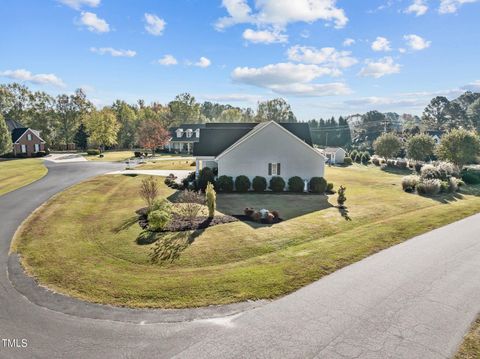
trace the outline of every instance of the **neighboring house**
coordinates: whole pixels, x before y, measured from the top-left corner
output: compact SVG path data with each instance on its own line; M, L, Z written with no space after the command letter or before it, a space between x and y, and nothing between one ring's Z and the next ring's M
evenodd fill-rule
M12 151L13 155L17 157L30 157L35 155L36 153L45 151L45 142L40 136L39 131L26 127L25 127L16 121L12 120L6 120L7 127L11 133L13 146Z
M319 150L326 156L328 162L332 164L343 164L346 155L346 151L342 148L338 147L328 147L323 150Z
M169 130L171 137L168 143L165 147L168 151L173 152L188 153L192 153L193 151L194 144L199 141L200 135L200 129L205 127L205 124L184 124L177 127L171 128Z
M429 130L425 132L432 137L435 143L436 144L438 145L439 144L444 133L444 131L438 130Z
M272 121L262 123L234 123L220 124L210 123L200 130L200 140L195 144L193 153L196 158L196 170L198 175L199 170L205 167L218 168L218 176L226 175L234 178L243 174L252 180L255 176L263 176L268 180L274 176L281 176L287 182L290 177L298 176L305 180L315 177L324 177L325 156L313 148L308 123L277 123Z

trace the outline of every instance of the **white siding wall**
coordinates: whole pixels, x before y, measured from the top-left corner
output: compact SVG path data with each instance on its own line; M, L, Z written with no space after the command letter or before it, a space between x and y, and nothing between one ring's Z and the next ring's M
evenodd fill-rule
M340 149L336 152L335 159L335 163L339 164L343 164L344 162L346 152L342 149Z
M272 176L268 176L268 163L281 163L281 172L280 176L287 182L290 177L299 176L303 179L309 179L316 176L320 177L324 177L324 159L313 150L308 148L303 144L275 124L271 124L264 128L259 132L219 159L218 164L218 172L219 176L224 175L235 177L239 175L245 175L252 179L257 175L267 178L267 182Z

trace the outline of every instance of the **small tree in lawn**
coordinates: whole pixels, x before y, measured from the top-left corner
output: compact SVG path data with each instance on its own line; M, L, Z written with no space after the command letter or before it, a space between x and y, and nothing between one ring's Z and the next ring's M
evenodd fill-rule
M454 163L461 169L466 164L474 162L480 154L480 141L479 137L476 133L462 129L454 129L443 136L439 145L437 148L437 153L440 159Z
M345 195L346 189L347 188L342 185L341 185L338 190L338 193L337 202L340 208L343 208L345 203L347 199Z
M392 133L384 133L374 141L373 145L376 155L386 158L391 158L397 154L398 154L402 147L402 143L400 139Z
M206 200L209 214L208 216L209 218L213 218L215 214L216 204L216 192L215 192L213 184L209 181L206 188Z
M110 109L104 109L100 111L93 111L84 117L84 123L87 134L88 133L90 141L100 146L100 150L103 151L106 146L111 146L117 144L117 134L120 128L120 126L116 119L115 114Z
M148 208L150 209L158 195L159 190L158 189L158 182L154 179L153 175L148 177L142 180L139 193L142 198L146 203Z
M154 156L156 148L163 146L167 143L170 137L171 137L169 133L162 125L159 121L155 120L144 120L140 126L137 133L139 144L144 148L152 150L152 156Z
M434 138L426 134L419 134L411 137L407 142L407 158L417 161L424 161L428 159L434 153L435 147L435 143Z

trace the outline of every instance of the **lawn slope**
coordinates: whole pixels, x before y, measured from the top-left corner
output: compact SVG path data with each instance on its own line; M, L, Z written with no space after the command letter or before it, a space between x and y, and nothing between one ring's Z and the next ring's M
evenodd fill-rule
M355 166L348 168L327 168L327 178L337 186L346 185L348 213L340 213L336 206L336 196L300 195L297 200L290 195L282 195L265 201L276 205L281 214L285 214L286 220L273 226L253 226L247 223L237 222L212 227L202 231L165 236L162 240L150 245L138 245L135 240L141 229L136 225L126 228L121 227L142 204L137 192L142 176L104 176L95 178L75 186L56 196L29 218L18 232L12 249L18 251L27 270L42 283L60 292L90 301L125 306L175 308L229 303L251 299L274 298L293 291L336 270L383 249L430 230L455 221L480 211L479 188L470 187L462 194L431 199L403 192L400 185L401 175L387 173L372 167ZM235 204L235 195L218 195L218 210L242 212L246 203L262 203L262 195L246 194ZM169 197L174 191L162 185L161 196ZM160 262L152 262L152 258L161 258Z

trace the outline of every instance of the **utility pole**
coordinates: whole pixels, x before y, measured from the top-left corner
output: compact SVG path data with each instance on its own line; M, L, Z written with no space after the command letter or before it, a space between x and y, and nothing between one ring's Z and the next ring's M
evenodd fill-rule
M328 145L328 137L329 133L330 132L326 131L326 148Z

